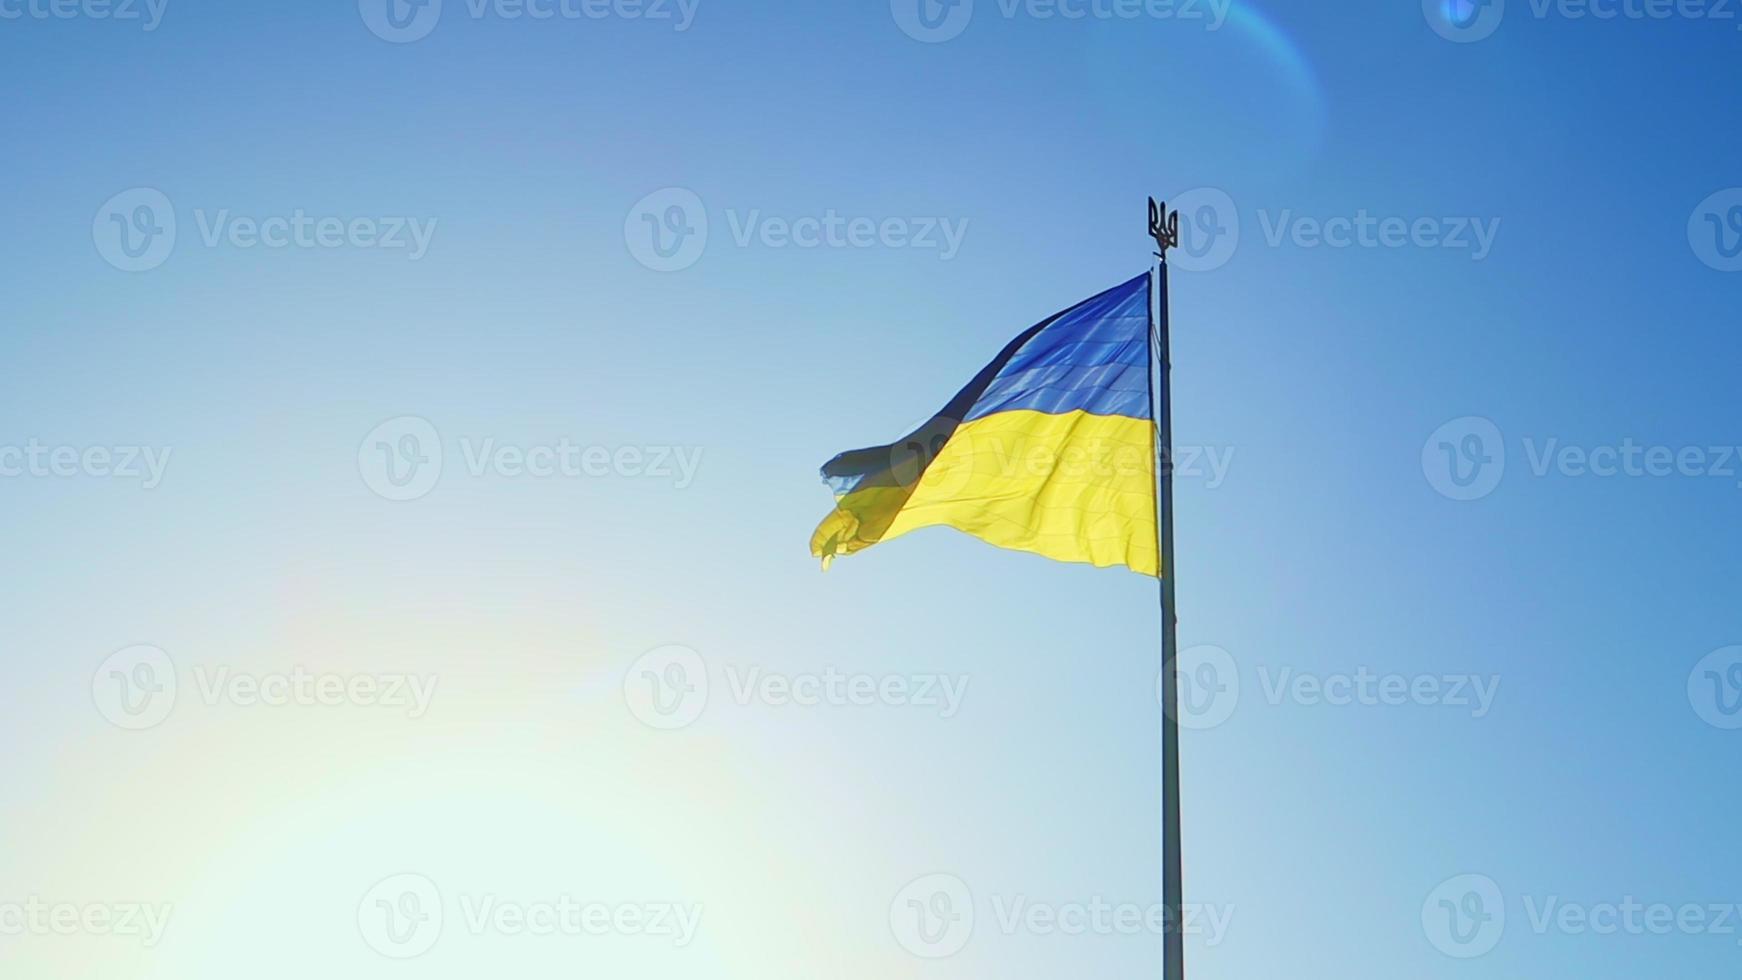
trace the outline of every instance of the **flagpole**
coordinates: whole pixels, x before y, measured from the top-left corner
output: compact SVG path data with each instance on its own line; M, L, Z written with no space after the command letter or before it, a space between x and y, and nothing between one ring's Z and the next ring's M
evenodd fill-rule
M1165 909L1163 980L1184 980L1179 725L1175 584L1170 332L1167 251L1179 244L1178 211L1170 212L1152 197L1149 202L1149 230L1157 245L1156 263L1152 271L1151 305L1152 341L1157 362L1152 378L1152 397L1157 413L1157 452L1159 476L1157 539L1162 627L1162 675L1163 736L1162 743L1163 900ZM1154 398L1154 384L1160 383L1159 398Z

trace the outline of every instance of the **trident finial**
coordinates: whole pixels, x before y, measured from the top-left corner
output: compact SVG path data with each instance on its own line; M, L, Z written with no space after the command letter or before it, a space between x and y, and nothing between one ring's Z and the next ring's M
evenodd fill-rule
M1179 218L1179 211L1168 212L1165 205L1152 197L1149 201L1149 235L1156 240L1158 248L1157 257L1165 261L1168 250L1180 245Z

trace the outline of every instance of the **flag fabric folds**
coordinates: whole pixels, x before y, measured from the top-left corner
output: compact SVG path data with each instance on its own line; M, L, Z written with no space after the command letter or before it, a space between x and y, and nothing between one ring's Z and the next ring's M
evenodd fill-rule
M825 563L925 526L950 526L1001 547L1102 567L1125 566L1144 575L1160 575L1157 535L1156 431L1148 274L1142 275L1039 323L1016 338L932 419L897 443L842 453L824 466L821 473L836 495L836 506L815 531L810 548Z

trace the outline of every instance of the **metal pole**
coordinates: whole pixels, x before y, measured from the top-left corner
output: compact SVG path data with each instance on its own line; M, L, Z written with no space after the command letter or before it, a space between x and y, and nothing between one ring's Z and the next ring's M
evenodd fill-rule
M1163 894L1166 928L1164 935L1164 980L1184 980L1183 942L1179 722L1175 583L1170 336L1167 251L1179 244L1178 214L1150 199L1150 232L1158 244L1157 262L1152 274L1152 344L1157 362L1151 385L1160 384L1159 397L1154 399L1157 413L1158 471L1159 480L1157 534L1162 625L1162 699L1164 712L1162 751Z

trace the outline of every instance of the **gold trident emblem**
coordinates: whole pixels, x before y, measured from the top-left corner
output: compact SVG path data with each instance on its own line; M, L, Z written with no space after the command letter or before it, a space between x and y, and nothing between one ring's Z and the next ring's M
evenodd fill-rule
M1156 242L1159 250L1157 256L1165 261L1167 250L1180 246L1179 211L1167 211L1165 204L1151 197L1149 203L1149 234Z

